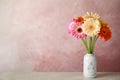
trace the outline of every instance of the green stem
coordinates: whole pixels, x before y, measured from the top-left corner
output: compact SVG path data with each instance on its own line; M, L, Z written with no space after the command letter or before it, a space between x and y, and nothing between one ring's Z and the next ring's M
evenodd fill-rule
M87 45L87 43L84 39L83 37L82 39L81 39L83 44L85 48L87 53L89 53L89 49Z
M95 35L93 40L92 47L92 52L94 52L94 48L96 40L96 36Z
M91 55L92 53L92 37L90 37L89 44L89 49Z
M94 52L94 48L97 40L98 38L98 36L95 36L93 40L92 48L92 52Z
M99 36L95 36L94 39L97 40Z

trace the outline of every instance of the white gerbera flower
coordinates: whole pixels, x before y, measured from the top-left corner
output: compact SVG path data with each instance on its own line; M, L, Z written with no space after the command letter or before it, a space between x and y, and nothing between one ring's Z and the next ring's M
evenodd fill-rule
M97 35L99 33L101 26L101 25L98 19L90 18L86 20L82 26L83 30L83 32L87 35L92 37L93 36Z
M99 14L91 12L89 13L88 11L83 17L85 20L89 18L100 19L100 18Z

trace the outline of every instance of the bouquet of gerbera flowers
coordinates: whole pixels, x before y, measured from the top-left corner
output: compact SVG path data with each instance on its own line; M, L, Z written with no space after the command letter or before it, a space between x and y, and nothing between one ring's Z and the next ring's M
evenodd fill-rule
M111 32L109 28L107 23L101 19L99 15L97 13L89 12L91 13L87 12L84 16L81 16L71 20L70 21L68 25L68 33L75 37L75 38L80 39L81 39L83 44L85 48L87 53L89 54L93 54L95 45L96 42L99 37L105 40L106 41L110 39L111 37Z

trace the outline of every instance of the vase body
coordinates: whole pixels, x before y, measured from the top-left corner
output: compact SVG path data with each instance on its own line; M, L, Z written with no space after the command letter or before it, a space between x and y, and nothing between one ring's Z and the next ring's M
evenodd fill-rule
M97 64L96 57L94 54L87 54L84 56L83 67L83 71L84 77L91 78L97 77L96 76L97 68L96 70L97 65L95 64Z

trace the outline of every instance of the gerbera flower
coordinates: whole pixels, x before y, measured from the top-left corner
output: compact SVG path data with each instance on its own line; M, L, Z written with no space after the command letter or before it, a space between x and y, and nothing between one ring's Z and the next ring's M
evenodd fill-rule
M99 21L99 20L91 18L90 18L86 20L82 26L83 30L83 32L87 35L92 36L90 37L97 35L99 33L101 26L100 22Z
M100 18L99 14L91 12L89 13L88 11L83 17L85 20L89 18L100 19Z
M100 20L102 26L103 25L108 25L108 23L102 20Z
M76 25L76 23L75 19L73 19L69 21L68 25L68 29L67 30L69 34L71 34L73 30Z
M100 30L99 36L105 40L106 41L110 39L112 35L111 36L111 32L108 26L107 28L107 25L102 25L101 29Z
M84 22L84 18L80 16L81 17L77 17L76 19L76 22Z
M81 29L82 22L76 22L76 19L72 19L69 23L68 28L68 33L75 37L79 39L79 38L83 38L85 35L83 32L82 27Z
M86 36L83 32L82 26L81 28L82 23L77 23L77 26L75 26L73 31L72 35L77 38L77 39L82 38Z

